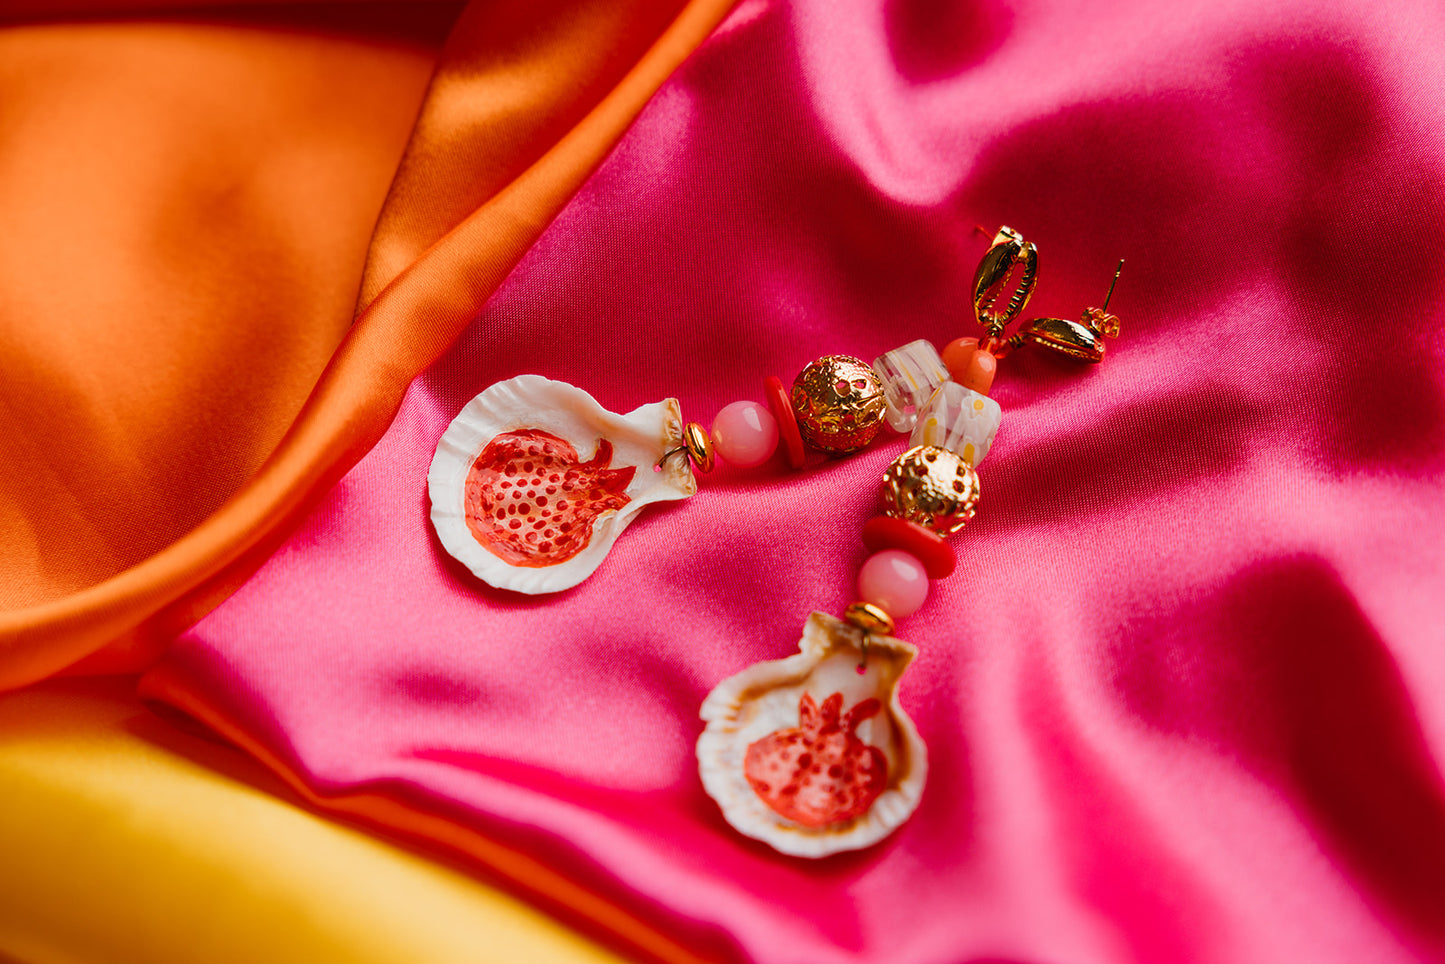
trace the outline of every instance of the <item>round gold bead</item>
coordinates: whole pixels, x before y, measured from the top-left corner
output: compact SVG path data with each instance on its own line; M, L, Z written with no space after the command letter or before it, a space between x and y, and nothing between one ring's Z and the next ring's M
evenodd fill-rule
M872 368L860 359L844 355L829 355L810 363L799 373L792 386L790 399L803 439L811 445L829 454L842 455L864 448L876 437L882 428L885 411L885 398L881 381Z
M895 622L888 613L874 604L859 601L851 604L844 610L844 618L855 627L869 634L885 636L891 636L895 629Z
M714 453L712 440L706 431L699 423L689 421L684 428L683 441L685 447L690 458L699 471L710 472L714 467Z
M949 535L958 531L974 516L980 493L979 479L972 466L957 454L939 447L926 445L912 448L898 457L885 472L883 482L884 514L917 523L943 535Z

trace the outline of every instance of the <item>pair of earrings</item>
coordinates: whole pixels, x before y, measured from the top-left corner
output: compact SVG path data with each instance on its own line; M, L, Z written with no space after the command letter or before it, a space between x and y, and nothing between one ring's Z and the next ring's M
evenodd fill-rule
M959 560L947 540L973 517L981 494L976 469L988 454L1003 412L990 393L998 357L1029 342L1095 363L1120 324L1104 307L1086 309L1080 322L1037 317L1009 332L1033 293L1037 278L1038 251L1011 228L1000 228L974 274L974 312L984 330L980 337L958 338L940 352L926 339L905 344L869 363L848 355L827 355L806 365L789 390L773 375L762 380L768 405L738 400L719 412L711 431L683 419L678 399L668 397L625 414L609 412L584 390L535 375L521 374L488 387L464 407L441 437L428 476L432 520L442 546L491 586L532 595L575 587L597 569L622 531L645 505L691 497L717 454L738 468L761 465L781 446L794 469L805 466L805 443L833 457L870 445L885 421L910 441L881 478L882 509L858 533L870 555L857 571L857 596L840 618L816 611L806 618L797 654L754 664L717 683L699 710L706 726L696 745L700 778L732 827L787 854L812 858L873 845L897 829L919 805L927 775L927 747L899 700L899 683L918 649L893 635L896 620L920 609L932 582L952 575ZM1002 309L997 306L1019 270L1022 276Z
M978 345L999 358L1008 351L1031 343L1092 364L1102 361L1105 354L1105 338L1117 337L1120 327L1119 319L1106 311L1124 263L1121 258L1102 307L1088 307L1077 322L1056 318L1037 317L1029 321L1009 337L1005 337L1005 329L1026 307L1037 281L1038 260L1036 245L1025 242L1018 232L1006 226L1000 228L978 266L974 276L973 298L975 315L987 333ZM1001 312L994 308L1018 268L1023 270L1016 288Z

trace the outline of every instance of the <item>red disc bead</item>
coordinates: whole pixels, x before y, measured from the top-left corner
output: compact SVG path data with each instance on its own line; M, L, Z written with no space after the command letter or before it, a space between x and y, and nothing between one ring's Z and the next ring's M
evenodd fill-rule
M788 392L779 378L769 375L764 379L764 392L768 405L778 424L779 433L789 465L796 470L804 467L806 460L806 452Z
M956 568L956 556L954 550L941 535L907 520L881 515L870 519L863 527L862 539L866 547L874 553L887 549L899 549L912 555L920 561L931 580L948 577Z

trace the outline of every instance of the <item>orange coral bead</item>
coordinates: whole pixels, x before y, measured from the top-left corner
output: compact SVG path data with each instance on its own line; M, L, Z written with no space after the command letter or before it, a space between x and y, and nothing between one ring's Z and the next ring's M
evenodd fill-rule
M779 378L769 375L764 378L765 396L773 415L778 424L780 439L789 465L794 469L801 469L806 463L806 455L804 445L787 390Z
M979 338L960 338L949 343L944 349L941 356L952 380L972 390L985 395L989 393L997 368L997 357L987 350L979 347Z
M977 349L978 338L958 338L945 346L941 354L941 358L950 375L953 380L961 383L963 377L967 370L969 362Z
M956 379L965 387L985 396L989 393L997 368L997 361L994 355L988 351L980 348L975 351L970 359L962 378Z

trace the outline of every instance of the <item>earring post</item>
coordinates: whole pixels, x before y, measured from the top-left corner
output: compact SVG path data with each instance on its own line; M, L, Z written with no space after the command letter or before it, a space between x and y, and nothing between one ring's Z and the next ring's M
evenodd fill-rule
M1123 267L1124 259L1120 259L1117 269L1103 304L1101 310L1106 311Z

